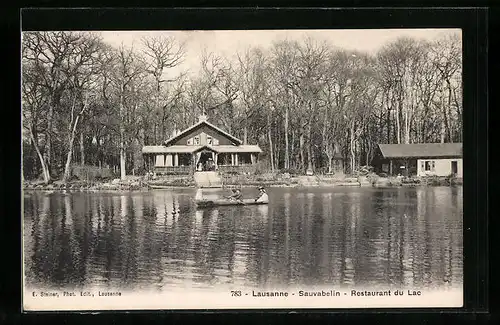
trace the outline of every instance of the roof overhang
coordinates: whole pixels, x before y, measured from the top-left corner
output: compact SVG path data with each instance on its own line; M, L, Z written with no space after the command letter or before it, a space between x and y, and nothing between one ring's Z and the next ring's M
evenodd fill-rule
M212 151L218 153L261 153L262 151L259 146L255 145L243 145L237 146L227 145L211 146L207 145L199 146L175 145L173 146L145 146L141 149L143 154L158 154L181 153L194 153L203 150L207 150Z

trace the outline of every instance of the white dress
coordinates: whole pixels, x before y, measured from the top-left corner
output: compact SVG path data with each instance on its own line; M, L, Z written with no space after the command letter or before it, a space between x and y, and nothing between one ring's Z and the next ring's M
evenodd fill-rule
M267 193L263 193L257 200L256 202L268 202L268 195Z

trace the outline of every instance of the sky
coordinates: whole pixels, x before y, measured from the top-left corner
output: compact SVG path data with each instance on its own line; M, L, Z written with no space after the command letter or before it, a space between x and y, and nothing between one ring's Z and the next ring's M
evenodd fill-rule
M183 64L177 68L180 72L188 70L192 73L196 73L199 69L202 50L212 52L225 57L232 57L237 51L243 51L249 47L258 46L265 48L270 47L274 41L286 39L291 40L300 40L306 37L311 37L320 41L326 41L334 46L350 50L356 50L374 54L384 45L402 36L407 36L419 39L432 40L444 34L455 34L461 36L461 29L373 29L369 30L271 30L201 31L99 31L105 42L117 47L122 44L126 46L133 46L138 49L141 47L140 41L143 36L172 36L186 44L186 54Z

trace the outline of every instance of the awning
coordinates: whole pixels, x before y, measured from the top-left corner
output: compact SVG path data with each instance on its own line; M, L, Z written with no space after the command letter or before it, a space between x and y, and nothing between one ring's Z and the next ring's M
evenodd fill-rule
M173 145L175 146L145 146L141 149L143 154L158 154L181 153L193 153L203 149L207 149L219 153L261 153L262 151L259 146L255 145L243 145L237 146L229 145L207 146L209 145L201 146Z
M173 153L192 153L197 150L203 147L204 146L168 146L170 147L162 146L144 146L142 149L142 153L145 154L156 153L160 154Z

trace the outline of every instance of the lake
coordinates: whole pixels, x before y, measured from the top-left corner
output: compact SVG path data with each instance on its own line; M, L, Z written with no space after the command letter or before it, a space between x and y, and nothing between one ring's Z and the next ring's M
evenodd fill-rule
M193 200L196 189L160 190L133 193L94 193L50 194L26 192L24 196L24 250L26 286L59 289L67 288L140 289L168 290L172 288L211 288L228 285L240 288L286 288L294 286L319 286L327 284L338 286L407 286L425 288L461 286L463 281L463 234L462 229L463 187L432 187L381 189L371 188L338 188L268 188L270 204L266 206L221 207L209 210L197 210ZM216 197L229 191L209 189L203 192L209 197ZM253 197L257 194L255 189L243 189L244 197Z

